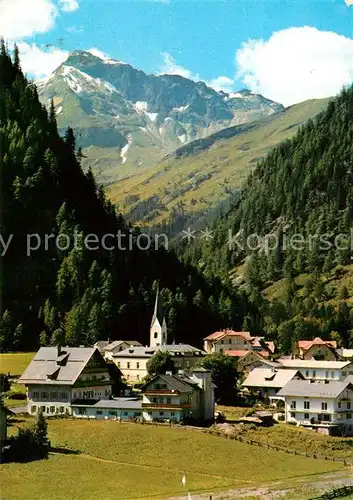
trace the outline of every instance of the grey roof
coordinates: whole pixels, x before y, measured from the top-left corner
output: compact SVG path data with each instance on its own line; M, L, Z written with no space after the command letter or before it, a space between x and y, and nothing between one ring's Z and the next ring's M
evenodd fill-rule
M289 359L281 358L277 360L283 367L287 368L307 369L305 368L312 369L341 369L350 364L350 361L330 361L310 359L309 360L293 359Z
M101 350L108 346L110 342L109 340L105 341L103 340L99 340L101 341L97 341L94 345L95 346L99 349Z
M297 370L283 369L275 370L277 369L263 368L254 368L249 374L241 386L248 387L262 387L281 388L285 386L289 381L293 379L296 375L301 376Z
M179 355L206 355L205 351L187 344L166 344L161 346L151 347L146 347L140 346L134 347L130 347L117 353L113 354L113 358L120 357L132 357L130 358L139 357L151 357L158 351L166 352L170 352L172 356Z
M87 400L87 402L81 400L77 403L73 402L72 405L74 407L91 407L99 409L118 409L122 410L125 409L129 409L140 410L142 406L141 405L141 400L134 398L115 398L110 400L100 400L91 404Z
M149 386L153 382L158 379L160 379L173 388L178 392L183 393L187 393L192 392L192 385L194 385L194 381L188 379L187 377L178 375L172 375L162 374L156 376L150 381L142 386L141 390L142 389Z
M106 351L112 351L118 347L122 344L127 344L131 346L142 346L140 342L133 340L134 341L126 340L117 340L108 344L104 349Z
M311 382L308 380L291 380L278 392L278 396L291 396L314 397L335 398L339 396L351 383L353 388L353 376L350 376L342 381L329 381L328 383L320 382Z
M95 352L99 353L98 348L94 347L65 347L61 348L61 354L58 355L57 347L41 347L32 360L19 380L19 383L27 384L32 383L42 383L54 385L70 385L74 383L92 356ZM51 375L53 379L49 378Z

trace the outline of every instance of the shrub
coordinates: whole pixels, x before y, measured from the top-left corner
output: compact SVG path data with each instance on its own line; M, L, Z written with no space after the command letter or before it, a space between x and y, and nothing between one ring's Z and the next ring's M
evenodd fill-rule
M10 399L19 400L26 400L27 398L26 394L17 391L11 390L9 390L4 394L6 398Z

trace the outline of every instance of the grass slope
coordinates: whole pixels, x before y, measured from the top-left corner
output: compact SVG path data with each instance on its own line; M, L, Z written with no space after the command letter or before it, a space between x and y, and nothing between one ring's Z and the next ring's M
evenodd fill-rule
M185 212L199 212L211 208L224 198L241 187L251 168L255 167L258 160L264 157L270 149L282 141L291 138L297 131L298 127L324 109L328 103L328 99L310 101L290 107L284 112L261 122L254 128L227 139L219 139L211 145L197 154L178 157L172 155L157 165L141 173L119 181L109 187L108 194L113 201L119 204L119 208L124 212L128 212L134 205L129 204L126 199L129 193L139 197L137 203L150 198L155 194L167 208L158 212L152 222L161 222L165 220L173 207L182 201Z
M186 474L189 491L197 491L254 485L284 479L289 480L304 476L311 476L341 469L341 465L267 450L209 435L194 430L100 421L54 420L49 423L49 437L53 446L80 450L82 454L52 454L48 460L23 464L10 463L2 465L2 495L6 500L31 499L55 500L84 498L90 500L100 498L104 500L161 497L183 493L181 478Z
M12 377L23 375L22 374L33 358L35 353L33 352L19 352L17 353L6 353L0 354L0 372L7 374L9 371Z

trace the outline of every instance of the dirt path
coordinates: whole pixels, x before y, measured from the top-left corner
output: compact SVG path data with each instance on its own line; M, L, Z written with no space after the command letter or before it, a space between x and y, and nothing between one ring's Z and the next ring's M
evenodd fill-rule
M353 466L339 471L328 473L308 476L304 476L290 480L290 487L286 482L282 480L258 487L245 487L216 492L210 491L206 493L196 494L191 494L190 499L195 500L230 500L252 497L267 500L271 500L282 497L286 497L292 499L307 499L310 493L314 496L344 486L353 485ZM168 500L185 500L187 495L182 496L170 496Z

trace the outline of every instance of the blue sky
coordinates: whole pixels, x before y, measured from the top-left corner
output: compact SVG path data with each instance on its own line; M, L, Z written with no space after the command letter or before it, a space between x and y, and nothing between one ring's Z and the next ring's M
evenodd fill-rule
M161 1L79 0L31 0L32 8L38 8L38 16L52 5L52 19L36 28L37 20L32 18L33 30L27 29L28 36L18 35L6 37L31 46L42 52L53 52L60 59L59 55L77 49L95 48L114 58L125 61L147 72L178 72L194 79L200 78L209 82L225 76L229 79L226 90L258 85L259 71L255 70L255 83L251 81L252 66L240 71L236 58L250 39L258 41L256 47L242 57L267 59L260 54L267 54L270 69L276 76L281 67L273 69L274 59L278 59L278 66L284 55L278 54L281 45L289 58L300 59L300 54L295 55L297 40L304 39L303 59L309 58L307 51L312 52L313 70L322 76L322 70L314 67L317 60L322 58L318 51L326 51L331 59L343 58L341 67L334 67L334 72L343 71L350 51L352 35L352 11L343 0L306 1L298 0L287 2L259 0L244 1L230 0L221 1L165 0ZM0 0L0 8L14 9L27 0ZM270 46L261 48L261 40L268 42L275 33L282 33L281 37ZM292 27L303 28L293 36L288 36ZM328 31L337 35L334 39L322 35ZM309 33L303 30L308 27L317 29ZM47 67L53 69L49 63L49 58L44 57ZM342 83L346 84L347 75L342 75ZM34 69L33 74L38 75L42 72ZM43 76L48 70L43 68ZM33 58L32 67L36 66Z

